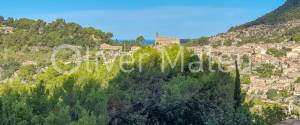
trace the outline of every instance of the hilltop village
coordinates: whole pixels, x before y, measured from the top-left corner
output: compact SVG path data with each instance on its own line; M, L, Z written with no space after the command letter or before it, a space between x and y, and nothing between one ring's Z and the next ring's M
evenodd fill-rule
M222 64L227 66L229 70L234 71L234 60L238 58L242 77L242 85L243 89L247 94L247 100L259 100L259 102L264 102L264 104L282 104L288 108L290 112L299 108L297 96L300 96L300 44L294 41L285 41L278 43L265 43L261 44L253 43L249 43L241 45L236 45L227 46L223 45L215 47L211 45L191 46L187 47L189 50L194 51L197 55L208 54L215 60L221 62L226 62ZM247 37L256 35L260 32L264 32L264 30L259 30L259 28L264 29L268 26L256 26L253 31L252 28L238 32L230 32L225 34L221 34L210 38L210 41L222 41L224 42L228 40L239 42L242 35ZM176 44L180 45L180 39L173 37L165 37L157 35L155 39L155 43L154 48L161 49L166 46ZM122 46L114 46L106 44L102 44L100 47L100 51L110 52L105 55L110 55L110 59L105 63L110 63L114 60L111 59L122 52ZM132 53L141 47L135 46L127 53ZM257 109L261 109L263 105L257 105ZM274 29L274 33L278 33L279 30Z
M217 57L219 62L224 62L224 59L231 60L231 63L224 64L233 70L234 66L233 60L238 59L242 77L243 90L247 93L247 99L252 100L260 100L256 102L257 108L260 109L264 106L270 104L282 104L288 108L288 113L290 113L294 110L299 110L300 82L300 45L296 36L291 35L298 31L300 23L300 20L295 20L275 25L260 25L254 26L240 30L233 30L226 33L222 33L209 38L210 45L188 47L195 52L201 54L208 50L213 57Z
M243 80L243 88L252 99L257 99L272 103L285 103L290 104L290 102L297 101L294 97L300 96L300 86L299 82L300 70L300 62L299 58L300 52L300 44L296 44L292 42L289 43L271 44L256 45L258 44L247 44L239 47L235 46L223 46L215 48L209 46L189 47L197 53L201 54L207 50L211 50L212 57L216 57L224 59L229 58L232 62L226 65L233 70L234 66L233 59L238 56L240 59L240 68L242 72ZM280 57L276 57L270 53L270 50L276 50L280 50L289 49L285 56ZM286 96L276 98L270 97L270 91L275 91L275 94L284 93Z

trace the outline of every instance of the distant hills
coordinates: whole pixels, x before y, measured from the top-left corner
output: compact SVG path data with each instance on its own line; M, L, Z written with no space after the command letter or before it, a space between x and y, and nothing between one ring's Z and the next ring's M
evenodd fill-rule
M255 20L248 23L244 24L240 26L235 27L230 30L233 30L247 28L252 26L264 24L266 25L270 25L287 22L293 20L299 20L300 18L300 0L287 0L284 4L275 10Z

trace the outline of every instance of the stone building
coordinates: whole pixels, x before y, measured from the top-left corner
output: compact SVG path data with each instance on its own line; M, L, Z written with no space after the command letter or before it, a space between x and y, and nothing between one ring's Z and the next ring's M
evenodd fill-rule
M124 47L120 46L114 46L104 43L105 44L101 44L100 47L100 51L99 51L100 53L99 54L101 55L104 62L104 63L109 64L115 63L114 62L117 56L118 57L122 52L122 48Z
M175 37L169 37L161 36L157 34L155 40L155 45L158 46L165 46L175 44L180 44L180 39L179 39Z
M297 58L299 56L298 52L288 52L287 55L288 58Z
M105 43L100 45L100 50L110 50L117 51L121 51L123 47L121 46L113 46Z
M271 83L272 85L275 81L275 79L273 78L261 78L257 76L252 76L250 77L251 83L249 87L249 91L248 92L250 93L255 92L253 93L258 93L260 91L264 93L265 93L270 89Z
M300 85L295 85L294 94L296 96L300 96Z

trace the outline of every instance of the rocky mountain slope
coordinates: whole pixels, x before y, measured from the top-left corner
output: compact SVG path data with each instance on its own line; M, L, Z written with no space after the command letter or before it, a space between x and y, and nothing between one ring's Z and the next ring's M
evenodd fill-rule
M240 45L248 43L277 43L291 41L297 42L300 41L300 0L287 0L284 4L277 9L251 22L235 27L231 28L227 33L222 33L217 35L210 38L211 44L219 44L217 45L225 44L229 42L229 45Z
M300 19L300 0L287 0L284 4L275 10L255 20L245 24L237 27L238 28L245 28L257 25L265 24L266 25L282 23L287 22L292 20L296 20Z

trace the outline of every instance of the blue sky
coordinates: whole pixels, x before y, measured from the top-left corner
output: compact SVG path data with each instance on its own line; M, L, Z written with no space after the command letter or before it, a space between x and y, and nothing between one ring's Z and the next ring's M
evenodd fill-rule
M51 21L57 18L63 18L70 22L75 22L85 26L92 26L100 29L104 31L108 31L114 33L116 39L133 39L137 36L142 35L149 39L153 39L156 33L157 32L163 35L174 36L181 38L195 38L203 36L208 36L227 31L232 26L238 25L253 20L278 7L283 4L285 0L9 0L1 1L0 14L6 17L12 17L19 18L24 17L36 19L43 19L47 21Z

